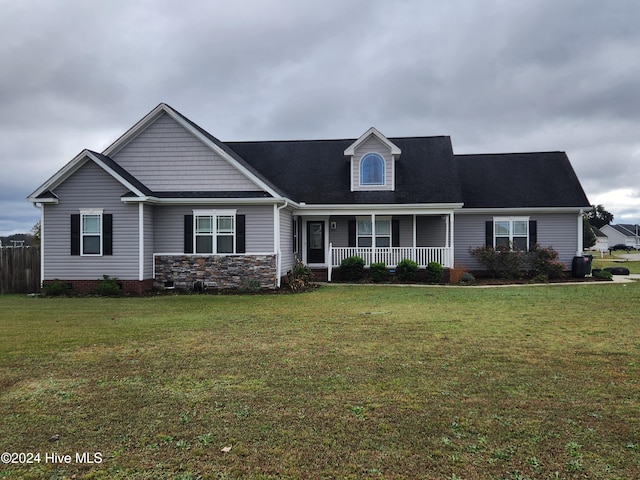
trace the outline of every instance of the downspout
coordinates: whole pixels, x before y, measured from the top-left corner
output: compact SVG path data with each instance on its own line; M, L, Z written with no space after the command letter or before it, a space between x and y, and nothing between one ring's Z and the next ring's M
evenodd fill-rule
M282 256L281 242L280 229L280 215L281 211L289 205L288 200L285 200L283 205L278 207L277 204L274 204L274 210L275 214L274 223L274 232L276 259L276 274L277 272L276 284L277 288L281 288L281 284Z
M578 241L577 243L578 247L577 251L576 256L582 256L583 254L583 225L584 227L583 215L584 213L582 209L581 209L578 215L578 221L577 225Z

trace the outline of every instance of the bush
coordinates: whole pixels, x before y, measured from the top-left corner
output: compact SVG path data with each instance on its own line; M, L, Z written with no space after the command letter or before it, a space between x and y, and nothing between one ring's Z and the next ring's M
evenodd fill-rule
M342 279L350 281L357 281L362 279L364 275L364 269L365 261L361 257L357 256L351 256L343 260L340 265L340 270L342 274Z
M388 272L386 264L383 262L379 262L377 263L372 263L370 267L370 274L373 281L377 283L386 281L388 277Z
M610 280L612 280L613 274L610 272L605 270L595 269L592 272L592 276L597 279Z
M558 252L551 247L543 248L536 244L530 250L527 255L528 261L531 268L531 273L534 278L540 278L555 279L562 278L564 269L564 265L558 260L559 256Z
M415 279L418 269L418 265L415 261L408 259L402 259L398 264L396 268L396 272L397 278L401 281L412 281Z
M492 248L483 246L474 249L470 249L469 253L479 261L486 268L488 273L494 278L498 277L502 278L513 279L521 278L527 261L525 253L519 250L511 250L505 247Z
M107 275L103 275L103 279L97 281L96 289L96 293L101 296L113 296L120 295L121 291L117 278L112 278Z
M42 288L43 293L47 296L64 296L70 293L71 288L69 283L61 280L56 279L49 282L43 283Z
M292 269L287 272L287 285L292 292L301 292L307 290L313 286L313 274L310 268L304 264L301 260L297 259Z
M460 282L462 284L470 284L475 283L476 280L474 276L469 272L464 272L461 277Z
M426 268L426 281L429 283L441 283L444 271L444 270L441 264L437 262L430 262Z

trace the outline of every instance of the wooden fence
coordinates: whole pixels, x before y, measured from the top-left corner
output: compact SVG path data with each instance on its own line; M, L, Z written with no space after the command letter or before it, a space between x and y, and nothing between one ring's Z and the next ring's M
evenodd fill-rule
M32 293L40 291L40 250L36 247L26 247L22 248L0 248L0 294L13 293Z

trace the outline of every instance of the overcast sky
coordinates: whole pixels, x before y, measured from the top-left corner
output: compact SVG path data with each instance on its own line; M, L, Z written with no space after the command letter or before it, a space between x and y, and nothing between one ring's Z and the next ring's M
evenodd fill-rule
M634 0L353 0L255 0L237 1L111 0L103 2L80 0L0 0L0 235L29 231L39 218L39 212L24 198L85 148L100 152L157 105L164 101L222 141L335 138L357 138L373 125L387 136L451 135L455 154L533 151L566 151L592 204L602 204L615 215L614 223L640 223L640 1Z

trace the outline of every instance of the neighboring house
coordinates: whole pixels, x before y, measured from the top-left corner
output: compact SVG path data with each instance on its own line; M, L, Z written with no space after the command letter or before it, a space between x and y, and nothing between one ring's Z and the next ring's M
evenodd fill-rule
M604 225L600 230L607 235L609 247L613 247L616 245L624 245L629 248L640 249L640 225L625 224L609 225Z
M140 292L154 287L192 287L196 282L214 288L234 288L247 279L257 279L264 288L277 288L297 257L315 269L327 269L328 277L344 258L359 254L367 263L384 262L391 268L404 258L414 259L422 267L435 260L449 269L455 265L472 271L483 269L468 252L476 246L514 245L525 250L535 243L555 248L567 266L582 249L582 213L592 208L564 152L474 155L454 155L449 136L388 138L372 127L357 139L292 141L222 142L164 103L159 105L101 153L84 150L27 198L41 208L42 280L60 279L72 283L75 289L88 292L103 275L119 278L125 290Z
M603 233L600 229L592 225L589 225L596 239L596 244L589 248L592 250L602 252L606 252L609 248L609 243L607 235Z

